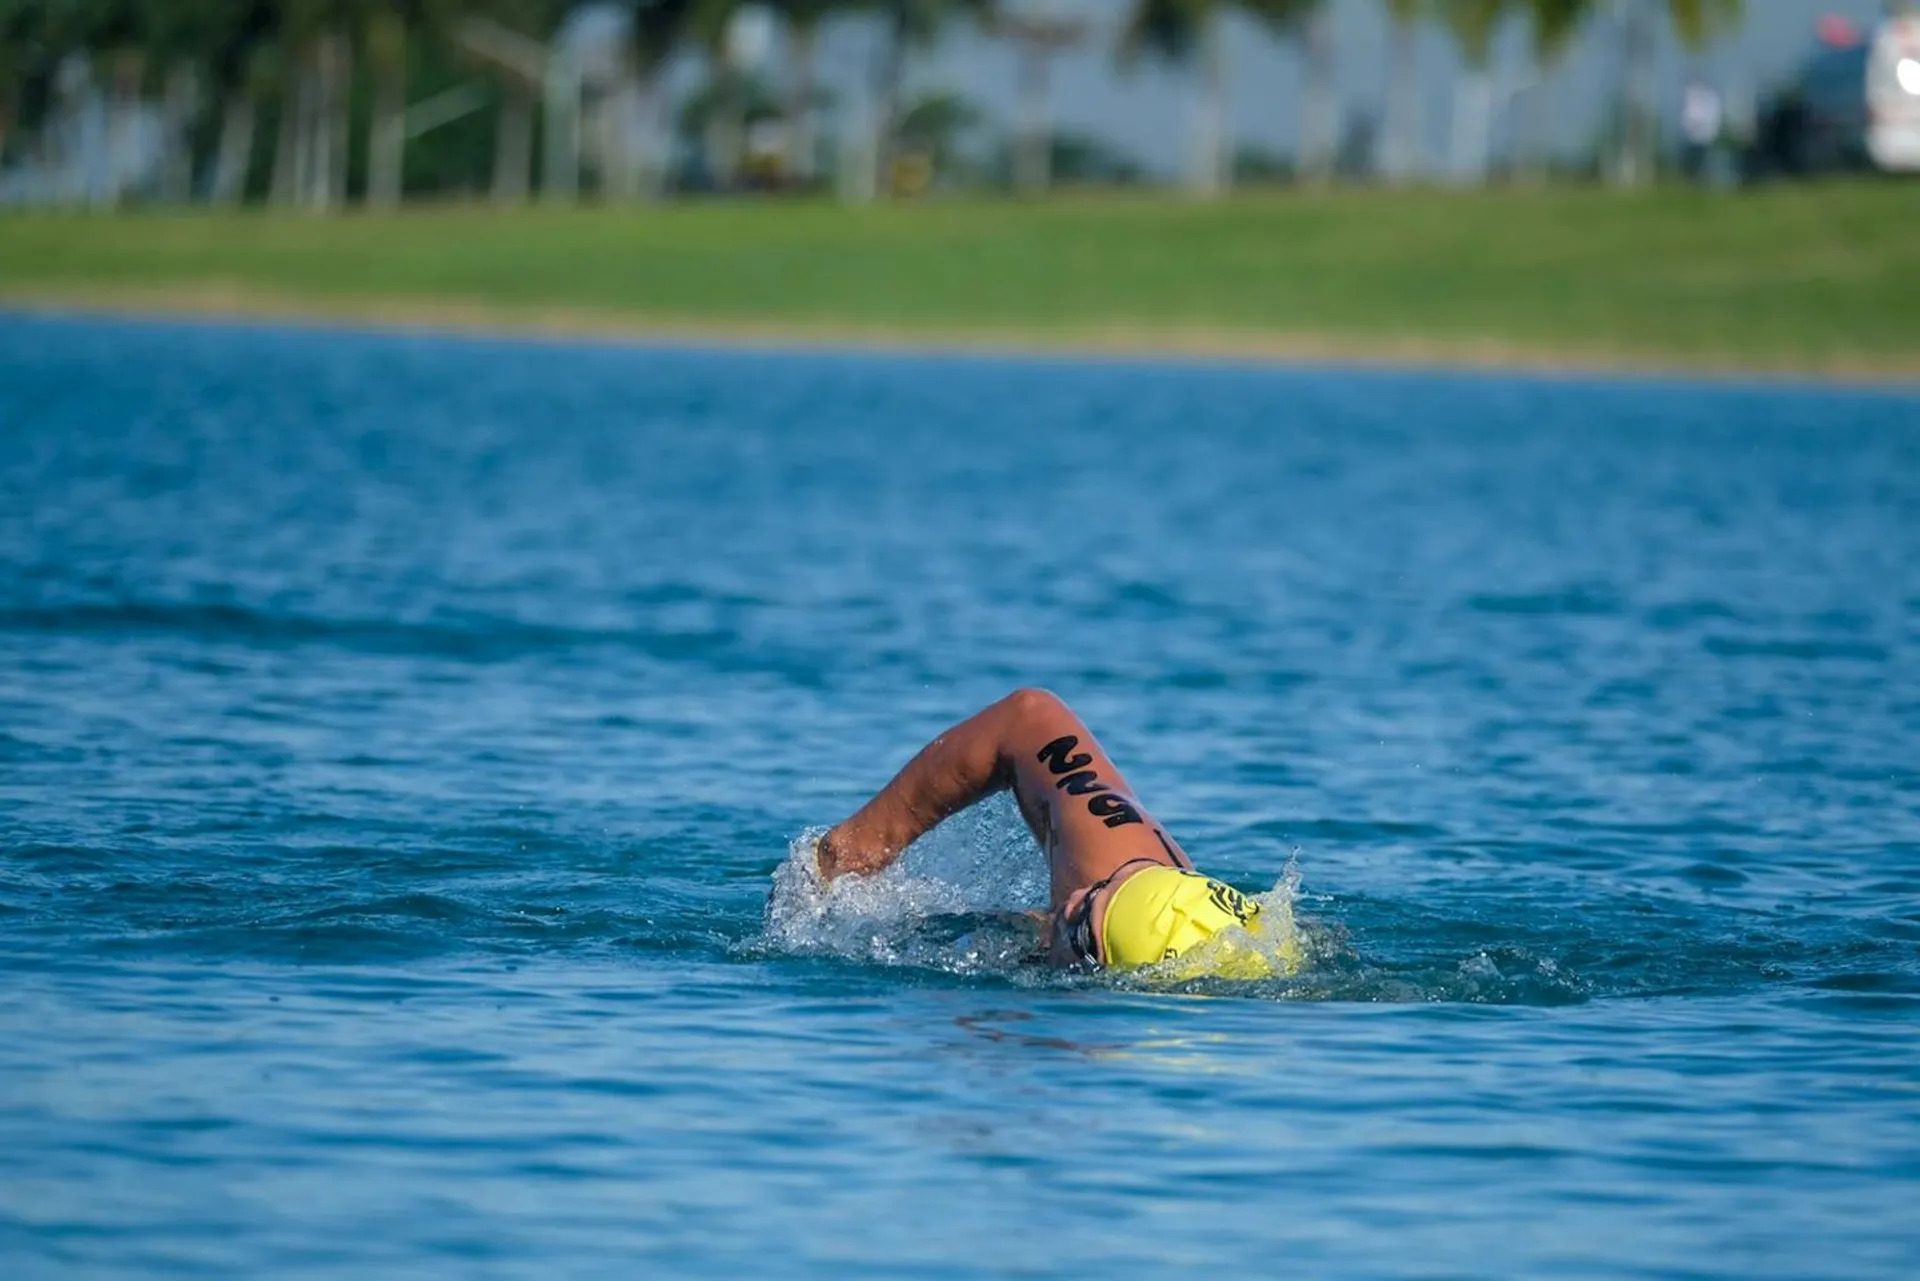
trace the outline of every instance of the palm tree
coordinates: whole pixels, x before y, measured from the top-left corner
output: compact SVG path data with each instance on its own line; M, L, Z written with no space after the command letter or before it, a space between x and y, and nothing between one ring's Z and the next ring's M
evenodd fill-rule
M1280 32L1290 32L1309 16L1320 0L1137 0L1121 33L1120 52L1124 66L1145 54L1176 67L1198 62L1202 89L1191 180L1195 193L1210 198L1222 194L1230 184L1230 142L1228 138L1226 60L1220 27L1227 11L1234 8Z
M300 36L290 29L290 16L283 7L272 40L260 55L267 77L277 86L277 126L267 200L275 206L292 206L302 201L307 164L306 153L311 137L310 119L312 104L308 73Z
M27 79L36 73L47 59L46 42L51 16L45 0L0 0L0 160L4 160L9 134L20 117Z
M1334 74L1334 47L1330 4L1322 0L1308 6L1293 26L1302 49L1303 71L1299 158L1301 174L1310 184L1323 184L1331 179L1338 142L1339 114Z
M1500 25L1512 12L1516 0L1441 0L1440 14L1461 51L1465 71L1456 84L1450 163L1455 177L1469 179L1477 183L1485 181L1492 100L1489 69L1492 55L1492 41Z
M196 189L193 129L207 96L221 105L220 134L211 194L223 204L239 198L252 145L259 46L274 30L278 7L269 0L177 0L163 5L151 5L145 33L148 67L165 75L161 107L165 148L161 192L163 198L177 203L191 199Z
M1534 132L1533 145L1524 149L1529 155L1523 166L1533 182L1544 180L1549 143L1543 141L1541 132L1551 128L1554 115L1549 83L1572 42L1595 8L1595 0L1527 0L1527 9L1531 20L1536 80L1532 108L1522 117Z
M407 59L410 33L426 16L418 0L390 0L368 6L359 14L365 58L372 86L367 141L367 185L364 198L370 207L384 211L396 208L401 201L404 163Z
M914 166L923 183L931 183L955 164L964 139L982 121L982 114L971 102L952 92L936 92L923 96L902 111L899 123L899 142L925 163Z
M932 45L949 21L964 14L982 20L994 9L994 0L864 0L865 7L877 12L882 24L882 43L874 64L874 190L883 193L889 189L901 116L901 98L906 62L910 49Z
M327 212L346 202L351 140L351 97L354 72L354 46L352 35L366 8L379 4L381 0L302 0L313 9L317 35L313 48L315 87L315 141L311 154L312 170L308 201L315 211Z
M499 82L501 98L497 115L491 197L499 205L523 204L531 190L535 119L539 98L549 79L551 38L571 7L569 0L482 0L468 4L467 20L452 28L468 51L479 52L486 69Z
M154 7L136 0L76 0L64 17L69 26L65 31L75 47L108 65L110 89L106 176L105 186L95 191L97 201L117 206L123 198L133 125L145 83L150 46L156 32Z
M650 106L657 137L670 132L660 120L665 115L660 77L667 63L688 38L697 39L723 23L732 8L718 0L628 0L632 17L629 46L626 51L627 73L635 79L640 93ZM613 142L612 170L606 177L606 186L615 199L638 195L641 175L631 162L630 145L624 135ZM664 178L664 162L654 170L654 193Z
M276 203L299 204L324 212L344 199L347 170L352 51L350 35L374 0L281 0L274 57L282 84L281 121L271 194Z
M1385 0L1392 30L1382 170L1388 182L1404 182L1420 169L1420 95L1418 51L1418 25L1424 16L1425 0Z
M1206 197L1218 196L1226 186L1224 125L1226 88L1224 60L1217 36L1219 2L1215 0L1137 0L1120 35L1120 56L1125 67L1146 54L1169 66L1185 66L1199 60L1201 81L1200 111L1187 180L1196 194Z
M408 48L419 35L448 33L461 13L471 6L464 0L362 0L359 9L360 27L372 84L368 141L367 204L378 209L396 209L403 196L407 103Z
M1043 195L1050 184L1052 137L1049 80L1050 62L1054 55L1085 40L1085 22L1002 8L991 14L991 28L1015 42L1019 62L1020 122L1014 165L1016 190L1028 195Z
M845 0L775 0L773 7L786 21L790 67L787 107L787 170L794 181L809 186L815 178L816 148L814 120L818 96L815 67L819 33L827 18L848 7Z
M253 142L262 67L261 50L273 40L281 7L270 0L177 0L169 5L152 5L147 37L149 63L165 68L167 88L163 103L168 153L163 194L171 200L187 200L195 190L194 157L189 134L204 88L221 108L219 135L208 194L218 204L236 203L243 194Z
M208 197L214 204L231 205L244 199L254 146L259 99L266 77L266 52L276 38L280 7L271 0L207 0L202 7L210 21L199 43L221 111L221 121Z
M701 140L711 178L722 188L733 186L738 179L745 145L749 99L745 68L737 65L733 46L734 26L746 11L760 7L751 0L700 0L689 19L687 33L704 57L708 67L709 83Z
M1645 184L1653 174L1657 146L1654 97L1655 85L1655 0L1617 0L1622 10L1621 36L1620 137L1615 166L1615 181L1630 186ZM1742 0L1656 0L1684 47L1695 53L1717 34L1740 23L1744 10Z

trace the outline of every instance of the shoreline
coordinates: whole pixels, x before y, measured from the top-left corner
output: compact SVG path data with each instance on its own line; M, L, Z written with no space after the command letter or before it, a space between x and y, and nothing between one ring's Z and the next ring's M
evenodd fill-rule
M1155 326L1136 324L1049 327L886 325L832 321L726 320L565 306L515 307L450 299L296 294L224 283L142 287L0 287L0 312L212 324L254 321L325 330L520 340L585 341L618 345L748 352L941 356L1231 365L1261 368L1310 368L1610 379L1657 378L1704 382L1910 392L1920 388L1920 354L1909 360L1757 361L1732 355L1673 360L1607 347L1531 345L1492 339L1351 336L1187 325Z

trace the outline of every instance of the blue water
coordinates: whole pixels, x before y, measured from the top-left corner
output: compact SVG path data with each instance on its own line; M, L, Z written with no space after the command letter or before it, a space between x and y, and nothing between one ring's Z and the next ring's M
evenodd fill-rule
M0 319L0 1264L6 1277L1135 1276L1913 1277L1920 1249L1920 396L1890 392L804 354L744 354L12 318ZM1043 869L1010 806L994 804L939 831L885 879L766 919L769 892L795 838L848 812L942 726L1024 683L1067 696L1202 865L1246 889L1294 898L1311 962L1288 981L1167 989L1035 969L1013 909L1043 901Z

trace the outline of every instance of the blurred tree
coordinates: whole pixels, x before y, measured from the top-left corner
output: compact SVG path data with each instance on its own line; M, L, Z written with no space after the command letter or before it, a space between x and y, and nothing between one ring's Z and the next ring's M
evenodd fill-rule
M288 5L281 5L272 40L264 55L275 90L276 134L272 148L271 171L267 196L272 205L293 205L301 200L306 147L310 139L309 120L312 105L302 32L297 29Z
M1385 0L1392 30L1381 166L1382 175L1390 184L1408 181L1421 169L1420 88L1418 49L1418 26L1426 15L1426 0Z
M741 175L749 117L764 86L757 83L750 67L742 66L735 47L736 24L770 12L756 0L699 0L690 16L687 33L707 64L708 78L699 140L709 180L722 190L738 185Z
M70 0L54 9L54 31L61 46L84 52L95 67L106 66L109 86L109 110L107 153L102 184L93 190L96 202L117 206L123 197L134 158L131 153L133 131L140 108L151 46L156 36L156 6L136 0Z
M1335 55L1331 9L1328 0L1304 6L1292 28L1301 46L1303 69L1300 139L1298 162L1300 176L1317 186L1332 179L1338 142L1340 112L1335 79Z
M1230 184L1232 147L1228 138L1226 64L1220 28L1225 12L1236 9L1283 35L1293 33L1311 16L1321 0L1136 0L1120 35L1120 55L1124 66L1148 54L1172 66L1198 64L1202 93L1190 178L1196 193L1210 198L1222 194Z
M1521 172L1531 181L1544 181L1551 145L1549 132L1555 120L1553 82L1562 60L1575 37L1594 12L1597 0L1526 0L1526 8L1531 21L1536 79L1531 109L1520 117L1521 124L1532 134L1531 145L1522 145Z
M1486 180L1493 97L1490 72L1493 41L1500 26L1515 13L1521 0L1439 0L1439 15L1460 50L1464 70L1455 83L1450 166L1453 178L1479 184Z
M1014 186L1026 195L1044 195L1051 181L1052 134L1049 77L1051 59L1058 53L1085 40L1086 22L1024 11L1001 4L990 16L991 29L1015 43L1018 58L1019 124L1015 132Z
M536 108L546 84L545 64L552 38L572 6L569 0L472 0L466 6L469 14L495 23L510 36L526 42L537 58L503 60L496 58L485 59L486 70L499 84L501 95L495 129L491 198L496 204L517 205L525 202L532 186Z
M789 69L788 92L786 113L788 177L801 185L811 185L817 176L817 147L814 123L820 95L816 80L816 61L819 33L826 20L849 7L847 0L773 0L772 7L786 22Z
M348 168L352 65L352 33L377 0L281 0L275 52L281 77L281 115L271 194L276 203L298 204L320 211L330 210L344 199Z
M371 83L366 200L370 207L390 211L402 201L407 117L408 52L411 41L422 33L444 31L467 5L464 0L361 0L357 12Z
M631 52L644 73L657 71L671 58L683 40L689 37L696 21L710 22L712 17L703 17L701 11L709 7L712 0L629 0L632 16Z
M747 172L743 161L734 172L724 175L713 171L715 118L723 113L734 118L724 129L784 119L785 102L775 88L759 77L744 76L734 85L711 79L681 101L674 112L674 134L688 153L698 157L698 164L682 178L683 184L704 189L760 177Z
M1297 165L1294 157L1255 143L1237 145L1232 160L1235 185L1258 185L1273 186L1294 180L1297 176Z
M1664 14L1684 48L1696 52L1721 32L1738 25L1744 15L1743 0L1615 0L1621 11L1621 82L1619 92L1619 148L1612 167L1614 180L1624 186L1642 185L1653 178L1658 141L1656 123L1656 18Z
M261 94L271 85L272 49L278 37L281 6L271 0L200 0L195 6L202 24L188 36L187 45L202 57L220 110L220 125L207 196L214 204L229 205L240 202L246 191L254 148Z
M10 136L25 114L28 83L50 62L47 39L52 28L50 6L45 0L0 0L0 161L4 161Z
M370 12L388 0L298 0L294 7L311 6L317 35L313 49L316 96L315 120L317 136L313 150L312 184L308 196L310 206L319 213L336 209L346 202L352 138L352 102L356 46L353 33L362 28Z
M884 194L891 189L901 114L901 97L906 62L910 49L932 45L949 22L964 15L982 21L992 12L995 0L853 0L877 15L881 24L881 41L873 69L875 106L873 152L874 191Z
M898 142L904 154L909 157L908 168L922 177L911 194L916 194L944 174L950 174L958 165L966 135L979 126L984 117L977 107L962 96L949 92L936 92L921 97L901 113L898 130Z
M159 197L169 203L184 203L192 199L194 180L193 126L202 102L205 62L222 25L230 18L220 0L183 0L175 4L151 7L146 50L150 75L156 75L160 84Z
M660 75L683 43L691 40L709 48L733 8L719 0L631 0L633 18L628 63L642 93L658 110L661 97ZM607 184L616 198L633 194L639 175L626 167L631 157L624 139L616 140L614 160L616 168ZM656 167L653 176L656 192L666 167L664 163Z
M1087 133L1055 132L1049 169L1058 182L1081 185L1132 186L1144 182L1146 174L1140 163L1104 139Z

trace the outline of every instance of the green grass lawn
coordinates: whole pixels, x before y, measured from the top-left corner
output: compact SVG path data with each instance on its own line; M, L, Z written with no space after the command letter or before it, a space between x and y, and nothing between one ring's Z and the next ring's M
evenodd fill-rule
M1920 184L1866 183L1721 195L1672 189L1632 195L1590 190L1252 195L1209 206L1160 197L1067 198L1046 204L936 203L851 210L820 203L740 202L568 211L425 207L392 217L177 213L0 216L0 297L125 307L251 310L504 324L549 322L803 337L1348 355L1902 374L1920 373Z

